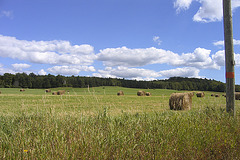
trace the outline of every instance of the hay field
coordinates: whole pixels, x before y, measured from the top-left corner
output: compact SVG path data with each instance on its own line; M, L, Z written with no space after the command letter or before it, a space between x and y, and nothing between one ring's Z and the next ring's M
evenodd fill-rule
M239 159L240 155L239 151L240 145L240 125L239 115L240 101L236 101L236 118L229 117L225 110L225 97L211 97L212 92L205 92L205 97L201 98L193 97L192 104L192 109L189 111L173 111L169 110L168 102L171 93L180 91L156 89L140 89L152 93L152 96L137 96L138 89L133 89L118 87L98 87L94 88L64 88L50 89L53 91L64 90L67 92L63 95L53 95L50 93L45 93L45 89L26 89L22 92L15 88L7 89L1 87L0 102L0 159ZM116 96L119 90L124 91L124 96Z

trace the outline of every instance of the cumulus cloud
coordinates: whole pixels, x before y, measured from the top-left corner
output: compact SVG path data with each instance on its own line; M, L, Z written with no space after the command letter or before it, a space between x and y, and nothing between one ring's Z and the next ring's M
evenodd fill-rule
M96 71L94 67L92 66L68 66L64 65L66 66L55 66L47 69L47 71L54 74L69 75L77 75L80 73L78 72L84 71L88 71L92 72Z
M180 12L181 10L185 10L189 9L189 7L193 0L176 0L174 3L174 7L177 8L177 12Z
M215 46L224 46L224 41L217 41L213 43ZM236 45L240 45L240 40L233 39L233 44Z
M150 80L155 79L161 75L158 72L151 70L140 68L131 68L119 66L120 67L114 68L110 67L106 67L105 70L98 70L98 73L94 73L93 76L100 77L104 77L121 78L133 79L142 80Z
M140 49L129 49L126 47L122 47L120 48L109 48L102 50L101 49L99 54L97 54L97 58L99 61L103 61L104 65L109 66L125 66L130 67L143 66L149 64L160 63L164 63L168 62L171 58L170 57L175 55L177 55L170 51L166 51L161 49L157 49L153 47L152 48Z
M212 58L215 63L220 66L225 66L225 52L226 51L222 50L217 52L213 55L212 54ZM240 54L236 54L236 53L234 54L235 64L238 66L240 66Z
M4 36L0 35L0 56L3 57L7 57L15 59L23 60L28 61L34 63L46 64L63 65L70 65L74 64L79 65L88 65L92 64L94 59L95 59L94 49L92 46L88 45L71 45L70 42L66 41L60 41L56 40L52 41L33 41L19 40L14 37L12 37Z
M15 63L17 64L12 64L13 68L17 71L22 71L24 69L31 67L31 65L22 63Z
M161 49L153 48L155 47L143 49L129 49L125 47L120 47L122 48L108 48L103 50L102 49L98 55L97 53L97 58L99 61L103 61L104 65L109 67L118 66L133 67L137 67L146 65L151 64L168 64L174 66L182 66L202 68L207 69L205 68L210 68L219 69L219 65L218 67L212 60L210 56L211 51L206 49L200 48L195 49L193 53L183 53L182 55Z
M201 5L196 13L193 17L193 20L199 22L210 22L221 21L223 16L223 11L222 0L175 0L174 5L178 13L182 10L186 10L190 8L191 3L195 1L200 3ZM240 6L240 0L232 0L232 10L234 10Z
M98 70L98 73L94 73L93 76L99 77L103 77L122 78L132 79L141 80L153 80L161 77L163 78L167 78L175 76L190 77L199 77L198 73L199 73L200 70L193 67L175 68L177 69L166 70L157 72L157 71L140 68L136 68L122 67L121 66L114 68L110 67L106 67L105 70Z
M220 66L219 66L214 62L210 56L211 52L211 50L209 50L202 48L196 48L193 53L188 53L184 54L184 52L181 56L177 57L179 60L175 62L174 59L171 63L176 66L185 66L194 67L202 69L220 69Z

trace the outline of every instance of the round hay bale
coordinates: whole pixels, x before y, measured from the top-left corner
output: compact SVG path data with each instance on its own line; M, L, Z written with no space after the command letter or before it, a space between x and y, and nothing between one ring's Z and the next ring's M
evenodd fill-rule
M195 96L200 97L204 97L205 96L204 92L199 92L195 94L197 95Z
M235 100L240 100L240 92L236 92L235 95Z
M124 92L122 91L120 91L116 94L119 96L123 96L124 94Z
M55 91L51 93L53 94L51 95L57 95L57 92Z
M24 89L20 89L20 92L24 92L25 90Z
M151 96L151 93L150 92L146 92L146 96Z
M211 94L211 96L215 96L215 94Z
M65 90L59 90L58 92L57 90L57 95L61 95L65 94Z
M220 95L218 94L216 94L215 97L220 97Z
M51 89L46 89L45 92L47 93L51 92Z
M145 94L146 96L145 91L138 91L137 94L139 96L145 96Z
M172 94L171 95L169 101L169 105L171 110L190 110L192 106L192 101L193 93L174 93Z

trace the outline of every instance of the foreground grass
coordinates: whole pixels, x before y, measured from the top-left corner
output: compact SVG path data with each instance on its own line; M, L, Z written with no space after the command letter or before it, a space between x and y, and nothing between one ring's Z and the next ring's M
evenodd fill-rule
M178 112L166 111L161 113L157 112L149 114L138 114L132 115L123 113L116 117L107 116L107 110L105 110L97 116L89 117L72 117L68 116L62 117L56 117L51 114L39 114L15 116L0 116L0 125L0 151L1 159L239 159L240 155L239 151L240 145L240 124L239 118L230 118L224 111L211 108L206 109L192 112Z
M193 108L189 111L170 111L168 105L169 94L174 91L164 90L152 90L154 96L148 97L136 97L136 89L132 89L120 88L127 93L125 96L116 96L116 92L119 88L107 88L100 88L90 89L70 89L70 93L62 96L54 96L43 93L41 90L30 90L29 92L21 93L10 90L4 90L5 94L0 95L0 159L240 159L240 130L239 101L236 101L237 116L234 118L229 116L225 111L225 99L222 97L217 98L211 97L209 92L205 98L193 98Z

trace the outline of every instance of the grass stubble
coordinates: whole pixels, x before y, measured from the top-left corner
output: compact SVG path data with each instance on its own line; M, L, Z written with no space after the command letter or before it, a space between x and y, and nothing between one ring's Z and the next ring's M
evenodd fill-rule
M193 108L189 111L169 111L168 106L169 93L159 89L152 97L138 97L134 95L117 96L112 94L107 95L108 89L113 93L112 88L106 88L105 94L98 93L98 87L90 92L74 89L68 94L57 96L42 94L31 95L25 94L15 94L1 95L0 128L0 159L240 159L240 139L239 102L236 100L237 116L234 118L229 116L225 111L224 106L225 101L224 97L214 98L207 95L203 98L193 98ZM134 92L129 88L130 92Z

